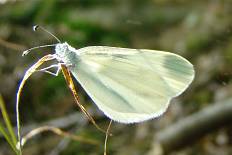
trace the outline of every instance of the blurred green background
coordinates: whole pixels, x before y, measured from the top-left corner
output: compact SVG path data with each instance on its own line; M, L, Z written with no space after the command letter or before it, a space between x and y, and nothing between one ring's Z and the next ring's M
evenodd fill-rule
M186 58L194 65L196 72L196 78L185 93L173 100L167 112L159 118L138 124L126 124L113 123L111 131L113 135L108 142L108 153L112 155L154 155L162 154L161 148L157 140L157 134L181 120L215 104L221 104L232 97L232 0L196 0L192 1L178 0L63 0L0 0L0 94L2 95L13 124L16 125L15 110L15 99L18 86L26 70L43 55L54 52L53 48L41 49L34 51L25 57L21 57L22 51L26 49L40 45L56 43L55 39L42 31L32 32L32 26L38 24L43 26L54 34L62 41L66 41L77 49L85 46L100 45L134 48L141 48L168 51L181 55ZM84 138L98 141L98 146L57 136L49 132L44 133L34 137L24 146L24 155L37 155L41 154L52 155L60 154L65 155L94 155L103 154L104 142L105 135L95 128L92 124L87 122L83 114L75 119L67 118L71 115L79 113L79 108L75 105L74 100L61 74L57 77L42 73L35 73L27 82L22 95L20 110L24 134L29 130L51 122L56 126L61 127L66 131L79 135ZM173 148L168 151L163 150L166 154L179 155L194 155L198 154L205 155L227 155L232 154L232 120L208 130L194 141L192 137L186 142L191 144ZM80 86L76 83L81 102L93 115L97 122L102 128L106 128L109 121L97 108ZM0 155L9 155L14 154L2 136L0 142ZM64 118L65 122L61 120L54 122L59 118ZM197 131L201 132L201 127Z

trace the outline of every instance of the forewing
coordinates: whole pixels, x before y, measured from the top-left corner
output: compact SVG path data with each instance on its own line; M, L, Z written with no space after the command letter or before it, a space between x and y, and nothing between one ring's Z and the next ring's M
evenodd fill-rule
M192 69L190 64L184 59L176 55L165 52L146 50L139 50L119 48L96 46L94 47L88 47L78 50L80 53L80 59L75 63L75 67L71 69L72 73L96 104L106 115L112 119L120 122L129 123L143 121L161 115L166 109L169 103L169 100L184 90L192 79L188 75L192 74L187 72L188 68ZM184 78L183 82L180 82L179 78ZM173 81L179 84L172 84Z

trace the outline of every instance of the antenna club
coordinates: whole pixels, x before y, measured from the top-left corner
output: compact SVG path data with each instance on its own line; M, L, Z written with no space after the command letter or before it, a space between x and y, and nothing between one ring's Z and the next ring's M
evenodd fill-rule
M49 34L53 37L59 42L57 43L61 43L61 41L53 34L46 29L41 26L37 25L35 25L32 27L33 31L37 31L38 29L39 28L45 32Z
M27 55L30 51L31 50L27 50L23 52L22 55L23 56Z
M39 25L35 25L32 27L33 31L37 31L39 27Z

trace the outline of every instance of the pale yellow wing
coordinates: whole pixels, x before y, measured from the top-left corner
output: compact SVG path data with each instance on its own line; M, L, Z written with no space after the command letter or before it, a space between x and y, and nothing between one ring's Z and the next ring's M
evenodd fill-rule
M130 123L144 121L161 115L168 107L170 99L178 95L185 90L194 78L194 73L193 66L185 59L177 55L171 53L151 50L141 50L133 49L98 46L93 46L87 47L78 50L80 58L76 59L75 66L70 68L72 73L95 103L107 116L114 120L124 123Z

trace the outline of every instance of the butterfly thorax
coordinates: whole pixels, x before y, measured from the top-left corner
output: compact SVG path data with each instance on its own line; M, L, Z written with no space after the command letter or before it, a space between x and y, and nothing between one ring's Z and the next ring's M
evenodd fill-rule
M57 57L57 60L66 64L70 64L68 65L75 63L76 63L76 62L78 59L78 53L76 49L72 47L66 42L64 43L60 43L56 45L55 49L55 53Z

